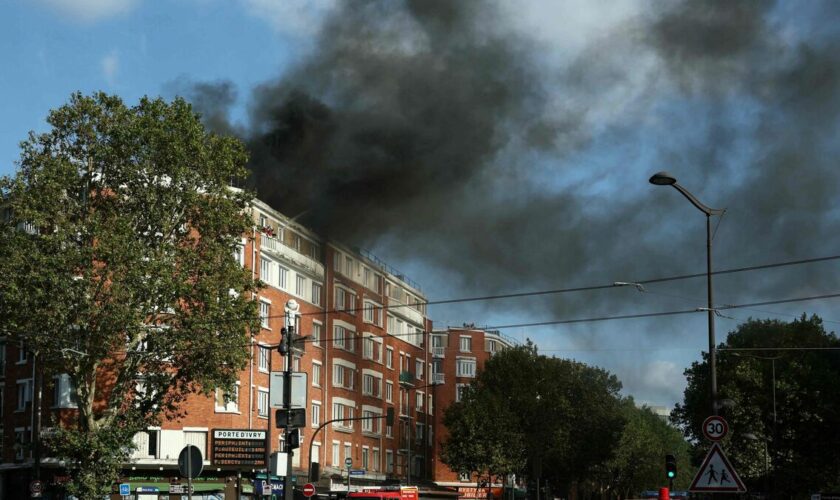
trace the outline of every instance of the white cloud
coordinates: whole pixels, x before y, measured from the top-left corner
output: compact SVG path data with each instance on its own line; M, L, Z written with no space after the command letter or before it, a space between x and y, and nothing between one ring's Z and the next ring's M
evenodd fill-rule
M100 64L103 76L109 86L114 86L119 68L119 56L116 50L113 50L101 59Z
M315 34L320 26L326 12L334 8L336 0L240 0L250 14L267 22L278 32L294 36L303 36Z
M127 13L133 9L139 0L37 0L42 4L55 11L63 17L82 22L94 22L111 17Z

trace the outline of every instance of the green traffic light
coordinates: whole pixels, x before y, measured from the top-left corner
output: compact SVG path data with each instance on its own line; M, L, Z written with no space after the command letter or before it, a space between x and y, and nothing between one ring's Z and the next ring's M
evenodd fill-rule
M675 477L675 473L672 471L668 471L667 475L668 475L669 478L673 478Z

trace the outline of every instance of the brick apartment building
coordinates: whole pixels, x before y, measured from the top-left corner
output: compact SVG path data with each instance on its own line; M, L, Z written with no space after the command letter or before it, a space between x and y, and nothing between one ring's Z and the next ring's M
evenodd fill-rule
M438 410L433 416L433 427L438 430L437 438L433 441L431 477L438 486L457 488L463 499L486 499L487 490L478 490L475 478L453 471L439 460L441 443L448 437L443 421L443 410L450 404L460 400L460 390L472 382L488 360L496 353L506 348L514 346L517 342L497 331L477 328L473 325L465 325L461 327L450 327L445 330L433 331L430 337L433 376L438 384L432 389L434 397L438 404ZM501 484L493 486L501 488Z
M262 328L251 336L251 363L241 372L235 394L223 395L219 390L214 397L192 396L186 403L186 416L134 436L137 449L123 471L123 482L130 484L132 498L178 498L178 455L187 443L199 447L204 458L203 472L195 482L196 497L224 493L226 498L259 496L265 483L265 442L270 443L270 452L280 451L284 431L276 428L269 402L270 372L283 370L286 359L277 350L287 302L293 298L299 305L299 334L309 337L291 353L293 370L308 373L306 424L292 462L299 484L305 481L310 458L320 466L319 493L346 488L346 459L351 459L353 485L408 481L409 469L413 479L429 479L438 472L434 457L439 423L434 391L445 392L447 386L431 387L435 381L445 381L446 358L433 358L429 348L432 325L426 314L425 297L417 285L370 254L327 241L256 199L253 204L253 232L244 236L235 257L267 285L254 299L259 301ZM33 455L30 445L37 426L32 401L37 363L23 346L3 342L0 346L0 398L2 441L0 452L0 498L24 498L32 477ZM73 391L66 376L44 381L42 405L43 432L55 414L74 411ZM67 473L55 459L43 456L40 461L47 498L58 498ZM243 447L253 447L249 461L222 459L221 446L239 438ZM392 407L398 417L392 427L382 419L337 422L312 435L320 425L330 419L383 415Z

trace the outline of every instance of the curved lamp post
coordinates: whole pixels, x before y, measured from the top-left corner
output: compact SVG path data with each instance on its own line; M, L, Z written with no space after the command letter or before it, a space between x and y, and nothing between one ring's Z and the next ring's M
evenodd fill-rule
M664 171L652 175L649 180L651 184L663 186L671 186L678 191L706 216L707 278L707 295L708 333L710 368L711 401L712 407L712 415L718 415L717 392L716 365L715 333L712 278L712 247L710 217L714 215L721 216L726 209L717 209L706 206L687 190L679 184L674 176Z

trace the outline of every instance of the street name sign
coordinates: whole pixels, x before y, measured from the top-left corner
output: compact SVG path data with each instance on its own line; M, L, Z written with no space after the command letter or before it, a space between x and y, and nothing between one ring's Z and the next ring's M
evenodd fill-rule
M719 441L727 435L728 431L728 424L721 416L710 416L702 423L702 430L705 437L712 441Z
M742 493L746 492L746 488L736 472L734 468L725 455L722 449L718 443L713 443L690 487L688 492L699 493Z

